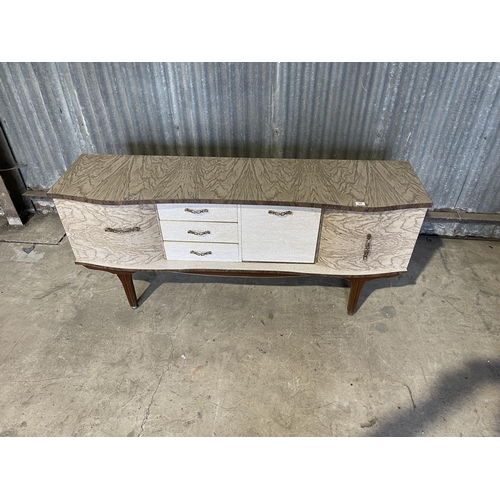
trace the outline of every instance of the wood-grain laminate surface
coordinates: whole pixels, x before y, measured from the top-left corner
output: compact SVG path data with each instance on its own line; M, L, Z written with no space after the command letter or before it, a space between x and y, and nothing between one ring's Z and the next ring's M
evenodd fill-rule
M342 210L366 212L408 208L422 208L432 206L432 202L409 163L397 161L283 159L148 156L134 155L81 155L47 194L52 197L92 203L118 205L160 203L227 203L322 207Z
M115 206L107 206L85 203L69 200L55 200L55 204L71 245L76 260L88 263L107 262L109 266L129 267L133 268L163 259L163 245L155 205Z
M386 272L388 268L395 271L406 270L426 213L426 209L406 209L402 210L375 213L351 214L334 210L326 210L323 215L323 222L318 254L318 264L326 266L335 272L368 274Z

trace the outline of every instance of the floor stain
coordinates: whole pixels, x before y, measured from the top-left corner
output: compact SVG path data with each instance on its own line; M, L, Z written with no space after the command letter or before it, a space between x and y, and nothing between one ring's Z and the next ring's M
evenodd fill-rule
M378 332L382 333L386 333L389 329L387 325L384 323L377 323L376 325L375 323L375 328Z
M200 371L208 365L208 361L207 360L204 364L197 366L193 372L192 371L192 376L196 376Z
M395 308L392 306L386 306L381 309L381 312L384 317L393 318L395 317L397 313Z
M368 422L360 424L360 427L363 428L369 428L375 425L377 421L377 419L375 418L373 418L368 421Z
M13 430L5 430L7 431L0 432L0 437L17 437L17 433Z

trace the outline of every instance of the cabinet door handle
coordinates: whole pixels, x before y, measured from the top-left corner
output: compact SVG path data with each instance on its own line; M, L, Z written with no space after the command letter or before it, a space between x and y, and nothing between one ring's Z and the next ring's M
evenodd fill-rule
M363 261L366 261L369 255L371 248L371 241L372 237L371 234L367 234L366 239L363 256Z
M185 212L188 212L194 214L208 213L209 211L209 210L205 208L206 209L197 209L185 208Z
M200 231L192 230L188 230L187 233L190 234L196 235L198 236L202 236L207 234L211 234L211 231L207 230L208 231Z
M198 256L203 256L212 254L212 252L210 251L199 251L191 250L190 253Z
M269 210L268 213L272 215L275 215L280 217L284 217L288 215L292 215L293 213L293 212L289 210L287 211L283 211L281 212L273 210Z
M106 227L105 230L107 232L117 233L121 233L136 232L141 230L140 227L139 227L135 226L137 227L125 228L114 228Z

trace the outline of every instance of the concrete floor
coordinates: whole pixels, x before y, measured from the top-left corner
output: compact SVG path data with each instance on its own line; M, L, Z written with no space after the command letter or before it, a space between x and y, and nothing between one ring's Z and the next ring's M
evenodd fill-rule
M341 280L313 278L259 280L214 278L172 274L136 274L135 281L141 307L131 310L117 276L76 266L66 237L58 244L37 244L29 254L25 243L0 242L0 436L500 436L500 242L419 238L407 275L365 284L356 315L345 314L349 290Z

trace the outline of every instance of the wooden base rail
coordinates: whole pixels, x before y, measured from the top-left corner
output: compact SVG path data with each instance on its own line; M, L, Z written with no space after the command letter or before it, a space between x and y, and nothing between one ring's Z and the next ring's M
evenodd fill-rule
M138 302L132 278L132 275L137 272L171 272L188 274L209 276L228 277L263 278L298 277L301 276L314 276L314 274L292 273L288 273L257 271L246 271L242 272L228 271L182 270L175 271L173 270L132 270L113 268L88 264L81 264L88 269L104 271L117 275L122 284L130 305L135 310L138 306ZM405 273L402 272L396 272L383 274L366 276L317 275L315 276L338 278L346 280L350 282L351 286L347 308L348 315L354 315L362 289L365 283L372 280L382 278L391 278Z

